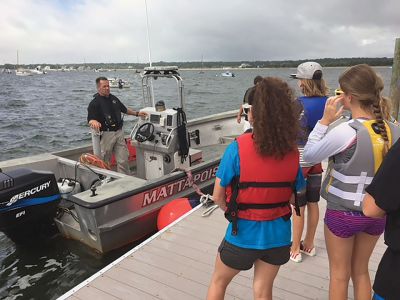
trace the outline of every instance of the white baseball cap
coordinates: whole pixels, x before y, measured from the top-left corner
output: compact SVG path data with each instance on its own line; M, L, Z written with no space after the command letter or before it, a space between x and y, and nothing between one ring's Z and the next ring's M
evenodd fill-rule
M298 79L311 79L318 80L322 78L322 68L320 64L316 62L304 62L297 67L297 73L295 74L291 74L290 77Z

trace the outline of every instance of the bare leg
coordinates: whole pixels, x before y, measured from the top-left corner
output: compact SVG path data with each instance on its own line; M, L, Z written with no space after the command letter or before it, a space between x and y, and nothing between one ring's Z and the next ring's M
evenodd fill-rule
M353 282L354 288L354 293L355 299L371 299L371 283L368 269L368 265L370 257L379 237L379 236L370 235L366 233L360 233L355 236L355 240L353 248L353 254L351 264L352 268L351 277Z
M280 266L270 264L265 262L261 260L257 260L254 265L254 277L253 281L254 299L262 300L272 300L272 295L273 283L276 276L279 270Z
M293 212L292 215L293 229L293 239L291 248L291 252L296 253L300 253L300 244L304 226L304 220L305 206L301 207L300 208L300 216L297 216L293 208Z
M223 300L228 285L231 281L235 275L237 275L240 271L227 266L221 261L219 252L216 258L215 267L211 282L209 287L207 296L207 300Z
M353 246L355 238L354 237L346 238L341 238L334 235L325 224L324 228L325 238L327 249L329 262L330 272L329 297L330 300L343 300L348 299L348 286L351 273L351 266Z
M304 242L304 247L308 249L312 249L314 246L314 241L316 230L318 224L319 218L319 211L318 202L308 202L307 205L307 228L305 237Z

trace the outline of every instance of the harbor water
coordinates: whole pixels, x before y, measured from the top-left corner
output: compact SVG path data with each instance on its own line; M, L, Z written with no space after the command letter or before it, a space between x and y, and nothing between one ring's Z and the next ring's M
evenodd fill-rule
M138 110L142 105L141 76L131 71L114 71L101 73L72 71L70 72L52 72L42 75L19 77L14 74L0 74L0 161L46 152L63 150L89 144L91 140L87 123L87 106L96 92L95 78L99 76L118 77L130 82L130 88L111 90L125 105ZM0 299L55 299L120 256L135 245L130 245L102 256L82 245L78 242L64 239L54 230L49 229L48 235L34 238L33 242L23 245L16 245L0 232ZM236 77L221 77L222 70L206 70L201 74L194 70L180 71L184 81L187 119L191 119L239 108L245 91L252 83L255 75L280 77L288 81L298 94L297 81L288 77L296 69L247 69L233 70ZM158 78L154 83L155 100L164 100L169 108L178 106L176 85L165 79ZM337 79L345 68L326 68L324 72L324 77L332 91L338 87ZM376 67L377 72L384 78L385 87L384 94L388 96L392 69L387 67ZM126 116L124 121L126 134L131 131L136 117Z

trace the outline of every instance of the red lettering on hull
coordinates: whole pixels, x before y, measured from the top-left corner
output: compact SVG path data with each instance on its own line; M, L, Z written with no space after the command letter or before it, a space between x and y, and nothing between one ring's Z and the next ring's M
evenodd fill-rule
M184 178L174 182L161 186L149 191L145 191L143 195L143 199L142 206L143 207L150 205L153 203L161 201L178 193L190 188L190 183L188 178ZM193 180L196 184L205 182L214 178L215 178L218 167L219 166L215 166L208 169L198 172L193 175Z

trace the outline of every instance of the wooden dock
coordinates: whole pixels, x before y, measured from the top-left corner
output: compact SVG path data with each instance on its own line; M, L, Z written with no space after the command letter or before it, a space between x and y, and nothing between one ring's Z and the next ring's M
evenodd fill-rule
M204 207L197 207L178 221L141 244L58 299L68 299L73 300L82 299L172 299L176 300L205 299L214 266L214 262L218 247L225 233L227 222L224 218L222 211L218 209L210 217L201 217ZM320 200L320 222L317 230L316 241L317 256L313 257L303 256L303 263L289 262L281 268L275 281L273 294L275 299L287 299L291 300L310 299L328 299L329 276L328 261L323 234L323 219L325 208L325 200ZM227 289L226 299L253 299L252 286L252 270L239 273ZM369 267L372 280L373 279L381 257L386 248L382 235L372 255ZM349 289L349 299L353 299L352 285Z

